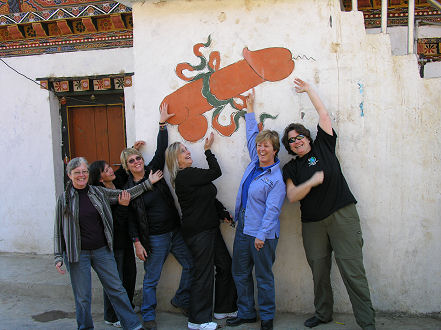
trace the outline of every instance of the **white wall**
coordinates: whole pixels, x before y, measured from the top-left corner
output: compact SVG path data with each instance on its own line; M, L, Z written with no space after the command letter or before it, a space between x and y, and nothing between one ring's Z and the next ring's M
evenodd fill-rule
M438 261L441 248L441 230L439 224L441 211L440 146L440 79L423 80L419 78L417 62L414 55L396 57L391 55L391 43L388 35L365 35L362 13L341 13L339 1L318 0L312 1L265 0L245 1L222 0L175 1L137 3L133 6L134 26L134 54L136 77L136 138L147 140L147 146L143 151L148 159L154 154L158 115L158 107L163 98L185 84L174 73L175 66L180 62L199 63L192 50L194 44L205 41L210 33L213 41L209 51L219 50L221 54L221 68L242 59L242 48L253 50L269 47L287 47L296 55L312 56L315 60L297 59L294 74L282 81L256 86L256 113L267 112L280 115L276 120L267 120L266 127L281 132L288 123L298 121L311 128L315 135L317 116L306 95L296 95L292 86L293 77L299 76L313 83L330 111L339 138L337 151L347 180L358 201L365 243L364 258L374 306L378 311L439 312L441 292L441 265ZM277 306L280 311L311 312L313 308L312 277L305 258L302 244L299 205L285 203L281 217L281 233L275 266ZM215 182L220 200L233 212L235 197L242 174L249 160L246 150L244 124L242 120L240 129L229 138L216 134L213 150L223 170L223 176ZM159 308L166 309L179 278L179 266L169 258L159 286ZM335 311L351 311L347 294L335 266L332 275L335 292ZM204 167L203 144L187 143L197 166ZM222 224L223 234L231 249L234 230ZM170 142L182 140L175 125L169 128ZM290 158L283 149L280 155L283 164ZM205 115L211 121L211 111Z
M19 252L52 253L53 249L52 239L53 235L54 210L57 192L63 188L63 168L61 156L61 142L60 123L57 98L30 81L0 63L0 89L2 104L1 110L2 116L0 134L0 152L3 156L4 162L0 176L3 187L0 193L0 252ZM132 48L92 51L58 54L5 58L5 62L20 72L31 78L85 76L105 74L114 74L134 71ZM129 96L125 103L133 104L133 100ZM128 127L134 127L129 122ZM135 134L131 129L130 134Z
M407 55L408 49L407 45L408 41L408 30L407 26L396 26L392 27L388 27L386 31L390 38L392 54L395 55ZM441 38L441 26L427 25L421 26L415 26L415 39L424 38ZM441 77L441 62L430 62L425 64L424 69L424 77L427 78ZM366 33L371 34L376 34L381 32L381 28L372 28L370 29L366 29ZM414 53L417 54L416 43L415 45Z

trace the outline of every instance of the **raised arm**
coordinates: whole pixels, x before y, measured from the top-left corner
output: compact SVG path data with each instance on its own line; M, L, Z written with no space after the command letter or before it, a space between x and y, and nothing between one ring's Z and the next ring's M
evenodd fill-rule
M316 92L308 83L298 78L297 77L294 81L296 93L301 93L306 92L308 95L319 116L319 125L328 135L333 135L332 124L329 114L325 106Z
M179 184L190 186L196 186L208 184L221 176L222 172L215 156L211 151L211 147L214 140L214 134L210 133L209 137L205 139L204 147L206 159L208 164L209 169L204 169L192 167L185 168L182 172L182 174L178 175L176 179Z
M168 134L167 130L166 121L175 114L168 114L168 105L165 103L163 103L160 108L159 130L157 138L157 147L154 156L147 166L148 166L156 170L160 169L163 170L165 165L165 151L168 145Z
M259 132L257 122L255 118L254 110L255 92L253 88L251 93L246 96L247 114L245 115L246 125L247 147L249 154L251 160L252 160L258 157L257 155L256 142L255 144L256 137Z

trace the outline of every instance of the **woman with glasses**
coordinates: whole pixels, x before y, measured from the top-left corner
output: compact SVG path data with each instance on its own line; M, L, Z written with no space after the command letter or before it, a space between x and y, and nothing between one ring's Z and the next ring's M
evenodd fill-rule
M54 253L56 270L62 275L66 271L62 269L63 259L69 272L76 305L76 316L78 329L94 329L91 311L91 267L95 270L114 308L116 315L125 329L138 329L142 327L131 305L126 292L121 282L113 254L113 222L111 205L139 196L143 192L152 188L152 184L159 180L160 176L151 175L148 180L124 192L120 190L88 185L89 174L88 163L83 157L73 158L67 165L66 171L70 180L66 186L66 190L59 197L57 201L54 231Z
M233 276L238 294L238 317L227 320L227 326L238 326L244 323L253 323L257 321L257 313L255 308L253 272L254 268L258 292L258 301L261 324L261 330L272 330L275 313L275 290L274 277L272 269L276 256L276 250L280 233L280 225L279 216L285 197L285 186L280 167L280 162L277 156L280 149L279 135L276 131L266 130L259 132L254 112L254 90L246 98L247 115L245 115L247 144L250 158L250 162L244 172L236 198L235 217L237 223L233 251Z
M307 259L313 274L315 315L304 322L304 326L311 328L331 321L333 312L333 295L330 281L331 261L332 251L350 298L357 323L364 329L375 329L375 313L371 302L368 284L363 263L362 250L363 241L359 218L355 205L356 201L349 188L341 170L340 165L335 153L337 135L333 129L330 117L326 108L317 94L309 84L297 78L294 82L297 93L307 93L319 116L316 140L311 140L310 131L302 125L294 123L287 126L283 136L282 141L289 154L298 156L284 166L283 170L287 188L287 196L290 202L300 201L303 243Z
M152 191L147 191L130 203L129 211L129 235L134 243L137 257L144 262L145 274L143 284L143 299L141 309L144 329L157 329L155 309L157 305L156 288L161 276L163 265L169 254L173 254L182 267L181 279L178 289L170 302L174 307L179 308L185 315L189 307L192 263L192 258L184 241L180 229L180 217L175 205L174 199L165 179L161 179L155 186ZM143 155L137 150L133 148L123 150L120 157L122 165L128 175L128 180L125 187L128 188L145 181L152 171L163 171L165 164L165 153L168 143L168 136L166 121L174 115L167 113L167 104L162 104L160 110L159 129L155 154L151 161L145 166Z
M212 182L223 174L215 156L211 151L214 136L212 132L205 141L204 148L206 158L209 168L205 169L192 167L193 162L190 151L180 142L172 143L166 151L166 160L171 182L175 189L182 212L182 231L186 242L191 252L194 262L193 281L191 287L190 312L187 325L189 329L204 329L208 330L217 328L217 322L212 322L213 310L213 292L214 294L214 318L219 319L236 317L236 303L237 295L231 272L231 258L220 231L220 221L232 222L231 216L221 203L216 197L218 188Z

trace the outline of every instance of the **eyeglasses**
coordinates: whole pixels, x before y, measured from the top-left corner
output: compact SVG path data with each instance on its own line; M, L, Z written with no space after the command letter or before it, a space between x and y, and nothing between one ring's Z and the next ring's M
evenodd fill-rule
M80 171L75 171L71 173L76 176L82 175L86 175L89 174L89 171L87 170L84 170Z
M141 161L139 160L144 159L140 156L136 156L136 158L132 158L127 161L129 164L132 164L136 161Z
M303 139L305 136L300 134L294 137L289 138L288 141L290 143L294 143L295 141L299 141Z

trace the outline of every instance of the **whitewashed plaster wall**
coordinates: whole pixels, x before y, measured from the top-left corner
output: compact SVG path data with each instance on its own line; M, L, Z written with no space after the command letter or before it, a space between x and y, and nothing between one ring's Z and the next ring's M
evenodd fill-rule
M282 132L287 124L295 121L303 123L316 132L317 116L307 96L294 93L292 79L298 75L313 84L328 107L339 137L337 151L347 181L358 201L365 243L364 257L374 308L383 311L420 312L439 312L441 292L441 265L438 261L441 249L440 146L440 79L420 80L415 55L392 57L389 35L365 35L362 13L341 13L339 1L319 0L310 1L264 0L247 1L217 0L175 1L146 2L133 4L134 28L134 56L136 76L136 137L148 141L143 151L149 160L155 151L159 105L163 98L185 84L175 73L175 66L180 62L199 63L192 50L194 44L206 41L211 34L212 44L204 54L217 49L221 55L221 68L242 59L242 48L256 50L268 47L287 47L296 55L305 55L315 60L297 59L294 74L282 81L262 84L256 87L256 113L266 112L279 115L276 120L266 120L265 127ZM278 311L313 312L313 294L311 273L306 261L302 244L299 205L285 203L281 216L281 234L274 265ZM241 120L240 129L229 138L216 134L213 149L223 171L222 177L215 181L219 199L233 212L235 197L242 174L249 161L245 140L245 123ZM179 265L169 257L159 285L159 308L166 309L179 280ZM183 141L191 150L195 166L206 167L202 141L187 144L179 135L176 126L169 126L169 142ZM332 276L335 293L335 311L351 311L347 294L334 263ZM223 235L231 250L235 230L222 224ZM286 163L290 158L283 149L280 154L281 162ZM206 114L210 123L212 111ZM222 120L228 121L226 110Z
M1 122L0 137L0 154L3 155L4 162L0 176L3 187L0 193L0 252L53 253L53 225L56 194L63 190L63 166L61 156L61 139L59 110L57 98L30 81L0 63ZM111 74L134 71L132 47L119 49L7 58L3 60L20 72L33 79L41 77L66 77ZM127 116L128 142L132 143L135 135L133 121L130 116L134 113L133 103L134 93L129 91L126 100Z
M407 45L408 41L408 30L407 26L398 26L396 27L388 27L386 31L390 38L391 48L393 55L405 55L408 53L408 49ZM415 26L415 39L424 38L441 38L441 26L424 25L422 26ZM424 77L427 78L441 77L441 62L430 62L425 64L424 69ZM378 33L382 32L380 28L373 28L371 29L366 29L366 33L371 34ZM415 46L414 53L417 53L416 44Z

